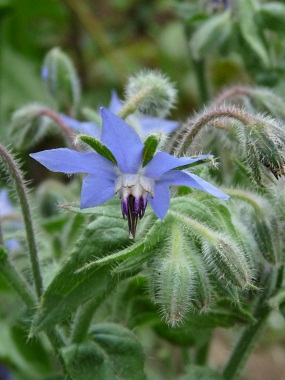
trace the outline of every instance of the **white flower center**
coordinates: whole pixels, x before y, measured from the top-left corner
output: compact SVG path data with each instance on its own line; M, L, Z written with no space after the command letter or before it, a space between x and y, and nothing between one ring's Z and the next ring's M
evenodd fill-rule
M138 218L143 218L147 204L147 195L149 194L154 198L154 190L155 182L153 179L146 177L141 174L119 174L115 182L115 193L119 195L121 199L122 214L124 218L127 217L129 226L130 236L131 238L135 237L136 227Z

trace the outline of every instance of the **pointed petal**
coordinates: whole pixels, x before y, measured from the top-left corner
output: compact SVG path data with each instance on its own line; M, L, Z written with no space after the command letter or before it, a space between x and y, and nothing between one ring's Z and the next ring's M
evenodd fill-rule
M47 150L35 153L29 155L50 170L55 172L70 173L78 173L76 172L95 174L98 176L109 179L115 179L116 175L115 171L116 169L115 165L105 158L97 154L92 152L86 153L77 152L67 148L61 148L57 149Z
M166 120L159 118L147 116L142 116L140 120L141 128L142 129L144 134L148 135L154 132L159 131L168 134L172 133L179 125L179 121Z
M100 204L105 202L114 196L114 181L108 179L100 178L96 176L92 175L88 175L83 181L82 189L81 194L81 208L95 207Z
M157 183L155 187L155 194L153 198L149 195L147 197L155 214L161 219L163 219L167 212L169 208L170 200L170 192L168 186L164 184Z
M92 122L81 122L67 116L63 114L60 114L61 118L71 129L75 129L84 133L92 136L100 139L101 131L100 127L96 124Z
M206 192L216 197L227 201L230 197L226 194L211 184L196 175L191 173L187 173L183 171L171 170L163 175L157 182L160 184L177 185L186 186L198 189Z
M109 110L110 111L115 114L118 114L122 107L122 102L119 98L117 93L114 89L112 92L111 100L108 108Z
M167 153L163 152L158 152L148 164L146 165L144 175L152 178L156 178L160 176L170 170L175 168L193 163L197 161L203 160L207 158L212 157L212 155L204 155L194 158L189 157L185 157L177 158Z
M117 161L121 172L133 174L138 171L142 163L142 154L144 146L138 135L125 121L104 108L101 109L102 115L102 131L101 142L111 150Z

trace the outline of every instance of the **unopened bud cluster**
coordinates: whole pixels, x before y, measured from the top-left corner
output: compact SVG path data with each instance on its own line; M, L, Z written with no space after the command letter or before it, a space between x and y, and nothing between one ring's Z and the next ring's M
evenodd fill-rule
M165 117L174 106L176 99L177 92L173 85L168 78L158 71L141 71L137 76L130 77L125 90L126 102L136 102L137 98L137 110L144 114L160 117Z

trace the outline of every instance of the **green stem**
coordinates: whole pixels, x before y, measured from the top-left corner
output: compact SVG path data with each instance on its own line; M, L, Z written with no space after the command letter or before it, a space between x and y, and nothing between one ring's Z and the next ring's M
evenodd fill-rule
M52 110L47 108L42 108L38 113L39 116L44 116L48 117L53 120L58 124L66 138L69 145L72 149L75 149L74 144L73 144L75 139L74 134L71 128L68 127L68 126L63 120L59 114Z
M202 344L197 347L195 354L195 364L202 366L206 364L207 363L208 355L210 347L212 335L212 331L209 331L207 339Z
M74 326L72 333L71 339L72 343L79 343L83 341L87 334L94 314L98 306L104 298L105 294L101 298L89 301L89 302L82 306L82 307L78 312L75 319Z
M272 269L272 273L268 275L264 284L264 287L255 307L254 317L256 318L256 323L244 328L223 371L223 377L228 380L235 380L243 369L259 337L263 327L271 310L268 303L268 299L276 292L278 285L279 287L277 273L276 269Z
M137 93L137 94L126 102L123 107L117 115L124 119L129 115L135 112L142 101L149 96L149 95L153 90L153 85L148 85Z
M256 118L252 117L247 113L240 109L233 107L218 107L206 112L199 116L193 121L189 121L182 127L181 131L183 135L180 142L175 149L175 153L178 157L182 155L186 149L191 143L196 136L203 127L211 122L213 123L216 120L222 118L234 119L238 121L247 126L250 126L260 121Z
M198 83L198 88L200 96L200 103L203 104L207 103L209 99L209 92L208 83L206 77L206 67L205 60L203 59L198 60L192 59L192 66L196 74L196 78Z
M35 285L36 290L38 298L41 296L43 287L42 280L39 263L36 243L31 215L30 207L28 202L27 191L21 172L12 156L3 145L0 144L0 156L6 165L10 174L15 184L16 189L19 199L22 211L25 227L30 258Z
M29 308L34 308L36 304L36 298L32 290L21 273L17 271L10 261L7 258L2 261L1 259L0 266L0 270L1 272L10 284L16 291L21 298Z

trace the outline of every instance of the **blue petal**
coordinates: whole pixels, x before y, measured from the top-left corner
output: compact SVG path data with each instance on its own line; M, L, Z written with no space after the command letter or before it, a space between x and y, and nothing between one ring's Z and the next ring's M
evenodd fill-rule
M55 172L70 173L77 173L77 172L94 174L103 178L111 179L111 180L116 178L116 169L115 165L108 160L101 156L97 154L92 152L88 153L83 153L71 150L67 148L61 148L57 149L48 150L30 154L30 156L39 162L43 165L50 170Z
M116 91L114 89L112 92L111 101L108 108L109 110L110 111L115 114L118 114L122 107L122 102L119 98Z
M216 197L227 201L230 197L226 194L211 184L194 174L181 171L171 170L163 175L157 182L158 183L163 185L167 184L170 185L179 185L186 186L198 189L206 192Z
M133 174L137 173L142 163L142 155L144 146L138 135L124 120L110 112L109 110L103 108L101 109L102 115L102 131L101 142L111 150L117 161L121 172L126 173Z
M140 120L141 127L144 133L148 135L154 132L159 131L168 134L172 133L179 125L179 122L176 121L166 120L159 118L147 116L142 116Z
M81 196L81 208L93 207L105 202L114 196L114 181L108 179L100 178L96 176L92 175L88 175L83 181Z
M168 186L164 184L158 183L156 183L155 190L155 194L153 198L152 199L150 195L148 195L148 199L155 214L161 219L163 219L167 212L169 208L170 200L170 192Z
M63 114L60 114L61 118L70 128L75 129L84 133L92 136L99 139L101 134L101 128L96 124L92 122L81 122L67 116Z
M158 152L148 164L146 165L144 175L151 178L156 178L160 176L170 170L175 168L193 163L200 160L206 159L213 156L211 155L203 155L195 158L185 157L177 158L172 156L167 153L163 152Z

